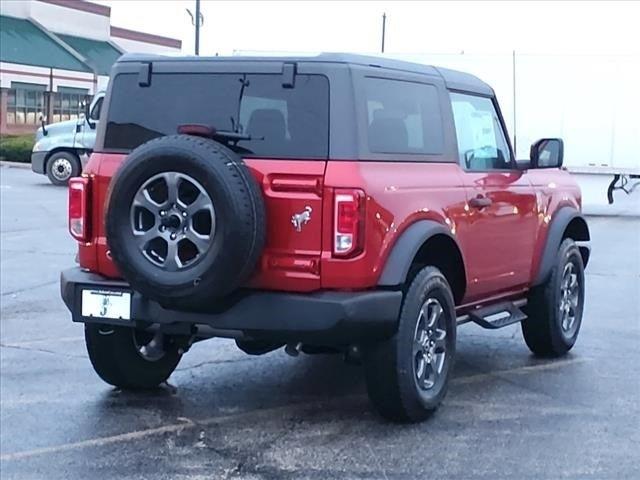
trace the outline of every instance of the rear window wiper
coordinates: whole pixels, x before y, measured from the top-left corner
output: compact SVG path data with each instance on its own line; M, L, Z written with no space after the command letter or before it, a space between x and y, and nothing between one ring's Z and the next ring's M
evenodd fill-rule
M198 136L209 138L216 140L220 140L231 143L235 145L240 141L264 140L264 137L252 137L251 135L232 131L215 129L215 127L201 124L184 124L178 126L177 133Z

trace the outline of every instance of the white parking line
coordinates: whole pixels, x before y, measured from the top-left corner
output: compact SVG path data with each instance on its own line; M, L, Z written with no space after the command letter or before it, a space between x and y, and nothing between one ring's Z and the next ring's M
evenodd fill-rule
M195 425L190 421L186 421L178 424L173 424L155 428L131 432L122 434L70 443L57 446L40 448L21 452L0 455L0 460L4 461L9 460L17 460L50 453L56 453L94 446L102 446L114 443L124 442L138 439L153 435L168 433L178 432L186 428L190 428Z
M111 436L92 439L59 445L0 455L0 461L18 460L47 454L51 454L91 447L98 447L111 444L136 440L159 434L179 432L183 430L236 420L254 415L271 416L276 413L289 411L292 407L308 407L322 403L318 402L306 402L269 408L242 412L196 420L181 417L177 419L182 422L164 426L125 433ZM507 374L520 374L560 368L569 365L586 362L588 358L580 357L562 361L523 366L487 373L476 374L452 379L451 384L465 384L482 381L492 377ZM360 394L345 398L361 398ZM344 401L345 397L340 397L340 401Z
M452 379L451 384L462 384L473 383L484 380L504 374L525 374L531 372L541 371L555 369L564 366L579 363L583 363L591 359L584 357L578 357L561 361L556 361L532 365L517 367L511 369L499 370L491 372L476 374Z

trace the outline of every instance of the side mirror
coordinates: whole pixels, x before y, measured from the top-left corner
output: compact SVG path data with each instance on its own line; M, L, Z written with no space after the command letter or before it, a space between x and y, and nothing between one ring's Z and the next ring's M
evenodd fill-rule
M84 102L84 118L88 125L91 129L95 129L95 123L91 120L90 115L90 103L88 102Z
M530 151L530 156L531 168L558 168L562 167L563 163L564 144L562 139L558 138L546 138L539 140L532 145Z
M48 132L46 129L46 125L47 117L40 115L39 119L41 124L42 131L44 136L47 136Z

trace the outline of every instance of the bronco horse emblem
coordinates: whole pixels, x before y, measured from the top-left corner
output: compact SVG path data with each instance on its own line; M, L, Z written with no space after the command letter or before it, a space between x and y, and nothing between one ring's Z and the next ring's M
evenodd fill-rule
M308 223L311 219L312 208L310 206L306 206L303 212L295 214L291 217L291 222L297 232L301 232L304 225Z

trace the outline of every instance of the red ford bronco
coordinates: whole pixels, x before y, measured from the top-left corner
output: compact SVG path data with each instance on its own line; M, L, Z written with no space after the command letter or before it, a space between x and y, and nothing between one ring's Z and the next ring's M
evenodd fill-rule
M455 355L457 326L471 321L489 330L520 322L526 344L537 356L561 356L573 347L580 328L584 301L584 268L589 258L589 231L581 212L581 194L572 177L562 169L563 142L555 138L535 142L528 161L516 161L494 91L479 79L464 73L381 58L324 53L312 58L170 58L151 56L124 56L114 66L98 129L95 150L82 176L71 180L69 190L69 229L79 246L79 267L61 272L61 292L75 322L84 322L87 348L92 365L103 380L120 388L148 388L166 381L192 343L214 337L232 338L247 354L262 354L284 346L289 354L337 351L364 362L369 397L383 417L403 421L421 421L437 408L446 393Z

